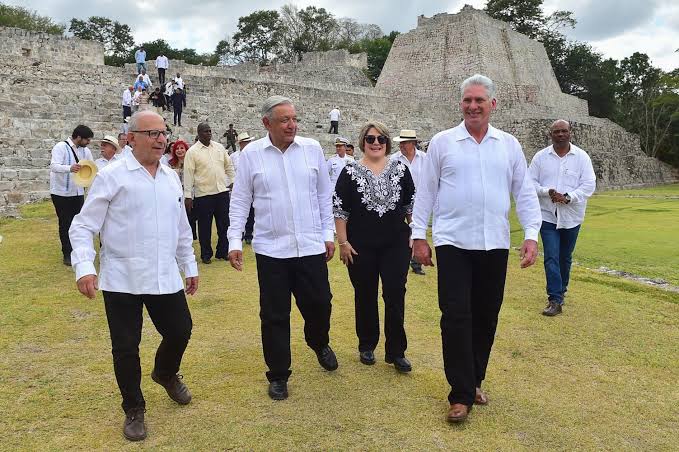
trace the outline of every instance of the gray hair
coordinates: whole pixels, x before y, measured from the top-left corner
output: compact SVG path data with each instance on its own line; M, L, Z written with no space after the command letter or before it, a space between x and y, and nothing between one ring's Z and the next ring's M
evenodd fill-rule
M466 89L470 86L474 85L483 86L486 90L489 99L495 99L496 90L493 81L489 78L483 75L479 74L474 74L474 75L466 79L461 83L460 88L461 97L463 97Z
M262 105L261 109L262 117L267 117L271 119L273 107L274 108L279 105L294 105L291 99L287 97L278 95L274 95L266 99Z

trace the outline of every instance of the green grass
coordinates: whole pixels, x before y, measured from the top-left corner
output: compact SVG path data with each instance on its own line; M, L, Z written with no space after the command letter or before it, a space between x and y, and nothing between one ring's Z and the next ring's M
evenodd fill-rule
M604 192L596 194L589 200L585 220L579 236L574 254L574 261L591 268L603 266L652 278L661 278L674 285L679 286L679 183L646 189ZM512 242L516 247L524 237L519 224L514 215L512 222Z
M675 450L679 429L679 294L673 294L575 267L564 315L549 320L539 314L545 302L542 264L520 271L516 252L511 253L505 300L486 383L490 405L475 408L465 426L451 426L444 422L448 390L442 368L435 271L429 270L425 277L409 276L405 325L409 340L408 355L415 369L410 375L400 375L381 361L371 368L358 363L354 330L353 293L345 270L336 258L329 265L334 297L331 338L341 366L334 374L322 371L303 340L302 322L295 308L292 315L293 374L290 381L290 398L282 403L268 400L259 331L257 282L253 254L246 248L244 273L238 274L222 261L200 266L201 282L198 295L189 299L195 329L181 370L195 397L190 406L178 407L148 378L159 336L146 317L141 352L149 437L141 445L131 445L122 438L120 400L112 369L108 331L100 294L93 302L77 294L72 272L60 263L56 223L50 203L24 207L24 219L2 221L0 231L5 238L0 247L0 401L2 450L130 449L213 450L400 450L529 450L544 449ZM582 233L577 256L581 260L590 238ZM587 228L606 220L591 216ZM594 199L590 213L596 213L599 200ZM608 243L620 241L616 234ZM376 355L382 359L381 343Z

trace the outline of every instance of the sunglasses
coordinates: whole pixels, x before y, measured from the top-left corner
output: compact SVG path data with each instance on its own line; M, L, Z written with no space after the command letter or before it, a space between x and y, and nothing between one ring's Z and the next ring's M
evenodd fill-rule
M382 135L377 136L371 135L366 135L365 138L365 142L369 143L367 144L372 144L377 140L379 144L384 144L386 143L388 139L386 136Z

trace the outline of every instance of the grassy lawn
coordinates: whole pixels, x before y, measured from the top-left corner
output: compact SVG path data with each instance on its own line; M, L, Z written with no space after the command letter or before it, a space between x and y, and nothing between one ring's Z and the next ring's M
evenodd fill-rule
M679 431L679 296L575 267L564 315L549 320L539 314L545 302L542 262L527 270L518 269L518 254L511 252L505 301L485 387L491 401L487 407L476 407L465 426L450 426L445 421L447 387L442 368L435 271L429 270L424 277L409 276L406 319L413 373L401 376L383 362L369 368L358 363L354 330L353 294L346 271L335 258L329 266L334 299L331 338L341 366L335 373L324 373L303 341L302 322L295 308L292 317L293 372L288 401L272 403L267 396L259 332L258 297L254 257L246 246L246 269L239 275L222 260L201 268L200 292L189 300L195 325L182 370L195 399L186 407L175 406L149 376L159 337L146 317L141 350L149 438L140 445L129 445L121 435L122 413L112 368L108 331L101 296L91 302L77 293L72 272L61 264L56 223L51 204L44 203L24 208L24 220L2 220L0 227L4 240L0 246L0 309L0 433L3 450L127 449L220 450L398 450L526 450L545 449L676 450ZM627 268L633 263L645 275L642 257L655 264L654 271L667 275L678 253L661 239L671 234L654 221L676 216L677 203L644 205L623 198L618 201L594 197L577 251L577 260L610 258L613 266ZM651 213L639 209L664 210Z
M679 184L675 184L636 190L612 191L595 194L589 201L585 220L580 233L574 254L574 259L581 264L591 268L603 266L647 277L663 279L674 285L679 285ZM513 217L512 226L513 245L517 245L523 237L518 221Z

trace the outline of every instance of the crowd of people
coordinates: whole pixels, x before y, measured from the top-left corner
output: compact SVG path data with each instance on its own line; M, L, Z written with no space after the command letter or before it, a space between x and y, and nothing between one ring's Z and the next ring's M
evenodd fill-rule
M201 263L210 265L212 257L229 261L238 272L244 269L243 242L252 243L259 286L261 336L270 399L287 400L291 373L290 324L292 295L304 320L304 336L322 368L331 372L340 366L330 343L332 301L327 262L338 252L354 290L358 361L373 366L380 337L378 290L381 281L384 304L384 360L401 373L411 372L413 365L406 356L405 297L409 266L419 276L435 261L427 237L431 219L438 274L438 290L444 369L449 386L447 420L454 423L465 422L472 407L489 403L482 390L503 299L510 244L509 215L512 197L525 236L520 249L520 268L530 267L536 260L538 235L543 236L547 299L546 316L560 315L568 287L571 258L588 199L595 189L595 177L588 154L571 143L571 125L561 119L550 126L551 145L536 154L529 167L517 138L489 124L496 103L494 84L488 77L476 74L461 83L459 108L464 119L459 125L434 135L426 153L417 148L417 130L403 129L394 139L385 125L373 120L363 126L356 140L363 156L356 161L348 139L336 137L336 155L327 160L318 141L297 135L297 112L290 98L275 95L262 102L261 115L266 134L258 139L229 127L225 137L240 149L231 155L214 139L209 123L199 123L194 145L179 140L170 144L164 118L155 111L137 111L129 120L127 133L101 140L103 163L85 199L83 189L70 181L80 170L79 160L92 158L87 147L94 134L88 127L78 126L69 139L53 147L51 194L58 217L64 263L74 266L79 292L90 298L102 290L111 337L114 368L126 415L122 433L132 441L146 438L138 346L141 339L142 311L144 304L162 337L151 376L177 404L190 404L192 395L178 372L193 326L185 295L199 290L198 266L191 243L198 235ZM93 239L98 233L101 240L100 270L96 273ZM218 239L213 253L211 233L214 218Z

